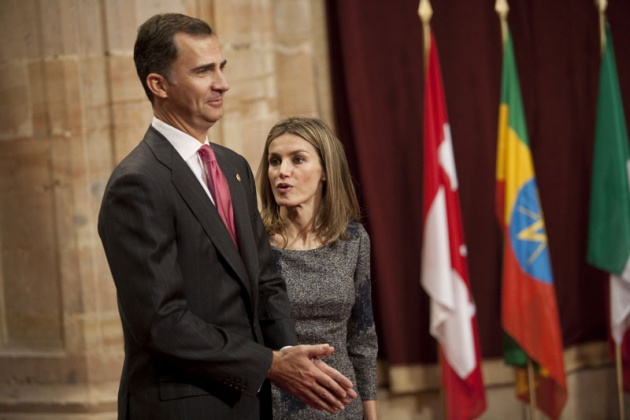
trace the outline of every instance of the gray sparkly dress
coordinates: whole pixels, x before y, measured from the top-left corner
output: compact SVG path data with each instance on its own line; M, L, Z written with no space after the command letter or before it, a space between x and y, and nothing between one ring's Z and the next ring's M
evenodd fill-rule
M376 368L377 342L371 301L370 246L369 236L360 223L350 223L347 229L349 240L341 240L313 250L288 250L272 247L278 268L286 280L292 315L296 322L297 337L300 344L316 344L327 343L335 347L335 353L322 359L350 379L359 395L342 411L336 416L311 408L289 393L272 385L273 419L363 419L362 400L376 400Z

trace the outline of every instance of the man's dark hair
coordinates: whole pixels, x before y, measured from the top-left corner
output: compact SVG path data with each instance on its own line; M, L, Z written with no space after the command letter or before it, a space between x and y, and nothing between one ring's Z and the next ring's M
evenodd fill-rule
M214 35L210 26L205 22L199 19L176 13L156 14L140 26L134 48L134 60L138 76L149 100L153 103L154 97L147 85L146 78L151 73L157 73L168 79L171 65L177 57L178 52L175 40L175 34L182 33L193 36L205 37Z

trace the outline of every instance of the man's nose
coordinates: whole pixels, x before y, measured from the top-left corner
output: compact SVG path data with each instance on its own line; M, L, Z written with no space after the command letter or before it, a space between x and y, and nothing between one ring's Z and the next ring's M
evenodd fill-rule
M222 72L219 72L218 76L214 81L212 86L213 90L215 90L225 92L229 90L229 85L226 78L225 77Z

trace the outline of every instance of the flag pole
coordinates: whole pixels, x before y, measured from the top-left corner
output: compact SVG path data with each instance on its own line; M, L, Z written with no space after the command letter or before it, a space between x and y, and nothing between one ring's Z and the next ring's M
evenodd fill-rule
M613 339L614 343L615 353L616 381L617 386L619 418L621 419L625 418L624 398L623 387L623 373L621 349L621 344L615 339ZM606 31L605 26L606 18L607 0L595 0L595 4L598 10L599 14L600 41L601 55L603 57L606 45ZM611 274L610 282L615 281L615 280Z
M618 394L619 419L625 419L623 384L622 362L621 347L620 343L615 342L615 348L616 370L616 374Z
M420 0L418 8L418 13L423 25L423 54L424 60L425 80L428 70L429 52L431 40L430 26L430 22L433 13L431 5L429 0ZM440 388L440 398L444 417L448 417L443 385ZM441 359L440 343L437 342L438 363L440 367L443 362Z
M530 417L532 420L536 420L537 415L536 414L536 402L535 383L534 368L532 360L528 355L527 357L527 372L528 388L530 400L529 408L530 412Z
M440 401L442 408L443 418L447 419L451 417L447 406L446 399L446 392L444 388L444 380L443 376L445 371L442 368L441 370L442 364L446 361L442 360L444 356L440 350L440 344L441 343L437 342L438 366L440 370L442 377L442 384L440 387Z
M528 385L529 397L530 402L529 405L529 418L532 420L536 420L536 399L534 379L534 367L531 359L528 355L527 360L527 369L526 369ZM495 0L495 10L499 16L501 28L503 50L504 48L507 41L508 29L507 16L509 12L509 5L507 0Z

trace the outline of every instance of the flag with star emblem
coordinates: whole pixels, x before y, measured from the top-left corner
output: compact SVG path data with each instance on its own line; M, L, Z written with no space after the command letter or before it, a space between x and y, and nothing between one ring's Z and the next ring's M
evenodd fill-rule
M505 333L504 358L506 364L514 366L517 370L516 394L522 401L530 402L526 367L528 358L534 363L536 373L535 384L536 406L554 420L558 418L566 402L567 394L563 357L563 345L543 214L540 202L526 127L526 123L511 37L508 28L503 60L501 100L499 113L496 182L496 211L503 234L502 307L502 326Z
M425 88L424 143L424 226L421 283L431 299L431 312L430 331L439 343L441 372L445 399L446 419L469 419L479 417L486 409L485 391L481 371L480 349L477 330L476 309L468 277L466 247L461 219L458 192L458 183L452 143L447 115L437 51L434 38L431 31Z

